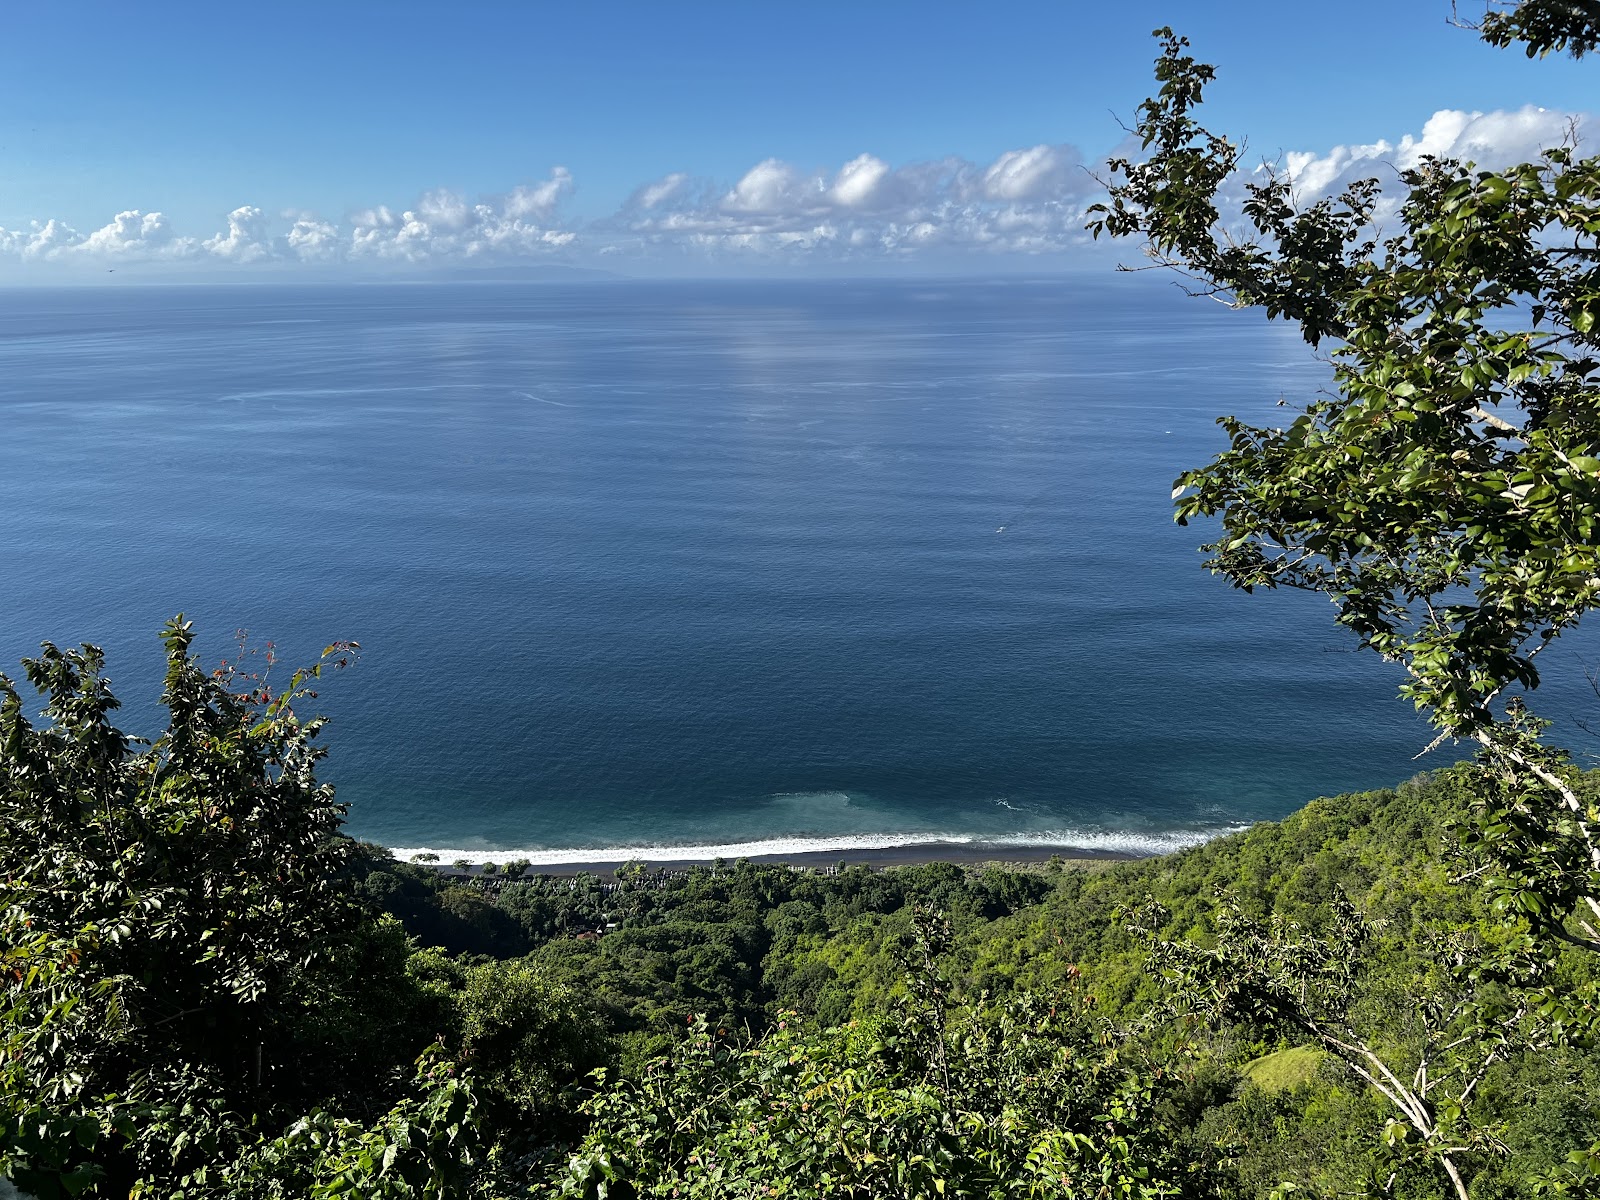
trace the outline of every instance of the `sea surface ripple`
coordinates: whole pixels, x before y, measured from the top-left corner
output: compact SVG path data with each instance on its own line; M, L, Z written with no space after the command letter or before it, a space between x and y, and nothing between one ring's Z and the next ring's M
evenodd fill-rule
M1290 810L1316 795L1395 783L1451 754L1412 761L1429 736L1396 694L1397 671L1356 652L1315 597L1238 594L1200 568L1205 530L1172 524L1171 481L1224 447L1213 418L1226 411L1269 424L1328 384L1329 373L1291 330L1138 280L1085 275L1061 279L86 289L0 292L0 661L10 670L43 639L103 644L130 728L157 729L161 622L181 610L194 620L208 659L228 653L237 627L302 659L336 637L360 640L364 659L319 696L333 749L325 766L359 836L412 850L568 861L605 851L865 848L931 840L1158 850ZM1593 637L1571 637L1537 706L1563 718L1592 708Z

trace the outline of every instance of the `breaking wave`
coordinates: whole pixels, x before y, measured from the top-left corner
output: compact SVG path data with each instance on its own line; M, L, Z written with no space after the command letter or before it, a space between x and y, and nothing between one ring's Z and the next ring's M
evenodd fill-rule
M389 847L395 857L404 860L430 854L443 863L464 860L474 863L528 861L533 867L636 862L686 862L814 855L824 853L927 849L933 858L942 846L969 852L993 849L999 858L1023 848L1065 854L1072 850L1152 856L1176 851L1244 829L1245 825L1231 824L1207 828L1152 832L1064 830L1004 835L943 835L922 833L784 837L720 844L637 845L491 850L444 847Z

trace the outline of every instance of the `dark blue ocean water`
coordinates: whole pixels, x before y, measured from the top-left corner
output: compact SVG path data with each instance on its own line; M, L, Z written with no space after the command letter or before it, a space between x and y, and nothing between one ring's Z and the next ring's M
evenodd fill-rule
M1171 479L1220 448L1219 412L1269 420L1276 400L1308 398L1329 376L1291 330L1135 280L1087 276L1046 281L714 283L105 289L0 293L0 661L12 667L42 639L103 644L131 728L155 726L162 620L181 609L196 622L207 655L221 656L238 626L303 658L336 637L360 640L364 661L322 693L334 749L327 766L358 834L400 847L584 851L620 846L829 847L949 837L1155 848L1244 821L1281 815L1315 796L1409 777L1427 733L1395 696L1395 669L1356 654L1314 597L1236 594L1200 569L1199 532L1170 522ZM1593 638L1554 650L1546 709L1569 714L1584 704Z

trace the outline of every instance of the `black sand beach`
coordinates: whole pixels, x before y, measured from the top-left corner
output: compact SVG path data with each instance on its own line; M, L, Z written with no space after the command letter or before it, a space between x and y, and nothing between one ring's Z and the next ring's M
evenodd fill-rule
M648 870L683 871L695 866L709 866L718 861L730 866L734 861L786 865L799 869L816 869L859 865L875 869L943 862L966 866L1038 867L1056 858L1073 865L1100 864L1133 860L1144 856L1126 852L1055 846L1001 845L977 845L930 843L879 848L749 856L738 860L700 858L661 860L637 858L542 864L535 862L524 872L528 876L570 877L584 874L609 875L622 866L636 862ZM428 864L450 874L482 874L482 863L473 863L464 871L449 863Z

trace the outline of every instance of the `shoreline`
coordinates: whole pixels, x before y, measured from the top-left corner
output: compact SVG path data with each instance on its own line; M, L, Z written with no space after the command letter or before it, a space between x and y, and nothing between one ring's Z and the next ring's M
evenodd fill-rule
M874 870L892 867L949 863L964 867L993 866L1012 868L1037 868L1057 859L1072 865L1109 864L1159 856L1159 852L1142 853L1047 844L973 844L930 842L879 847L742 855L736 858L696 857L662 858L608 856L586 861L531 863L520 878L613 874L620 867L634 862L649 871L682 871L719 862L729 866L742 862L810 870L839 866L865 866ZM498 872L484 873L485 862L465 857L469 864L465 870L446 862L418 862L414 859L400 859L450 875L495 879L512 879Z

